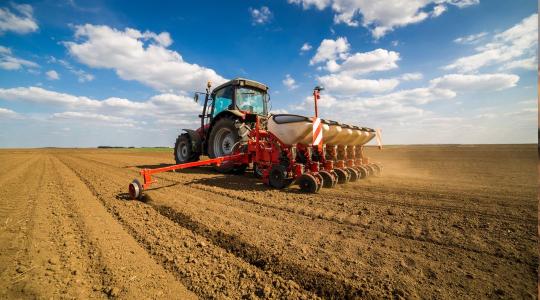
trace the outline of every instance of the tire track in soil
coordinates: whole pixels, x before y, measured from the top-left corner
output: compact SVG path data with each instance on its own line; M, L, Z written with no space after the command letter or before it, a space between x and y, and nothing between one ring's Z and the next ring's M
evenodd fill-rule
M463 204L465 199L459 198L451 199L456 193L441 192L439 191L436 193L432 191L420 189L413 189L401 186L399 190L387 185L381 186L368 186L362 185L362 181L366 181L371 182L376 179L380 183L386 183L376 178L369 178L358 182L349 184L340 188L333 189L333 194L340 193L345 197L356 196L348 193L350 185L355 184L364 188L363 192L368 192L377 195L385 196L389 194L402 196L410 196L412 201L418 201L433 202L432 198L439 202L446 202L454 204ZM474 207L486 210L493 207L494 196L487 196L483 193L476 192L471 195L471 191L465 190L465 195L477 197L473 200L481 201L480 197L490 205L486 206L480 206L479 203L474 203ZM94 155L90 154L86 158L99 163L105 164L112 167L119 168L136 169L133 166L129 167L106 158L104 159L101 157L99 161L88 157ZM513 199L522 200L524 196L506 195L501 205L505 207L514 207L519 208L523 206L519 204L513 205ZM513 216L493 214L493 218L502 218L509 217L513 218L517 221L521 221L524 219L519 216ZM430 200L418 199L412 199L420 194L419 193L430 198ZM453 205L452 206L441 205L442 208L448 207L458 211L462 207ZM482 211L477 211L463 207L463 209L482 214ZM431 208L438 209L439 206L425 205L426 208ZM116 159L126 159L122 155ZM396 204L408 204L401 202L396 202ZM419 204L419 208L422 208L422 204ZM324 196L329 196L325 192ZM104 161L110 161L106 164ZM535 222L535 220L528 218ZM152 157L148 157L150 160ZM386 199L382 201L388 201Z
M172 208L165 205L159 205L149 202L148 204L154 208L160 213L181 226L205 237L218 246L232 253L239 258L264 271L270 271L286 279L297 282L305 289L313 292L323 297L336 298L343 298L350 299L368 295L373 292L369 288L353 284L350 280L341 279L331 273L318 270L311 270L301 265L281 258L246 242L241 240L238 236L218 230L213 230L201 223L195 221L187 215L176 211ZM116 173L119 173L119 169L105 164L105 167L114 169ZM77 157L80 159L94 163L93 160ZM167 194L153 190L164 196ZM383 294L378 294L374 297L382 297ZM379 285L376 282L373 286Z
M373 191L374 187L362 191L369 194L356 195L352 195L345 190L341 189L332 189L332 193L324 193L313 195L322 203L327 203L334 200L341 202L343 198L350 198L350 200L366 203L378 204L386 207L397 206L409 209L419 209L429 211L436 211L460 214L465 213L476 216L479 216L499 221L504 220L515 222L528 224L535 223L537 219L520 216L516 216L505 214L499 214L470 209L458 206L417 204L415 203L392 200L390 196L418 196L418 192L425 196L431 197L429 201L440 201L454 203L458 201L463 202L463 199L452 200L450 194L428 192L413 190L409 192L398 191L398 192L385 190L377 191ZM86 157L84 159L100 164L115 168L121 168L120 166ZM205 185L207 184L197 182L201 180L194 180L195 182L181 183L187 185L192 186L195 184ZM164 175L154 175L153 177L166 179L174 181L174 179L168 178ZM477 203L475 207L486 210L493 207L493 205L480 207ZM131 168L127 168L138 173L140 169L136 170ZM360 182L350 183L360 186ZM494 200L491 196L489 200ZM180 183L176 180L175 183ZM312 201L315 199L309 199Z
M232 193L225 192L222 190L199 186L190 185L190 187L204 191L227 196L251 204L263 206L267 208L280 210L286 212L300 215L311 218L325 220L340 225L346 225L361 228L371 232L381 233L416 242L427 243L451 249L455 249L487 255L512 261L519 264L523 264L535 266L537 262L528 262L522 258L504 254L498 251L486 251L466 246L459 243L444 242L426 237L419 237L405 234L387 229L383 227L377 229L365 224L358 222L356 216L352 215L340 216L340 214L331 211L317 212L318 208L314 209L299 207L293 208L286 206L282 206L265 203L254 198L250 198ZM173 182L175 180L165 179Z
M43 179L44 168L29 168L37 162L39 167L44 163L33 159L32 164L29 163L10 174L4 174L3 179L3 183L0 187L0 195L10 195L10 197L0 197L1 205L0 215L3 224L0 228L0 296L7 298L18 298L22 287L22 283L27 277L30 270L16 267L23 260L28 256L28 244L29 246L28 233L32 227L33 220L31 217L33 214L35 204L34 199L38 192L38 187L42 183ZM38 178L34 181L27 182L29 178ZM40 170L36 177L36 170Z
M29 165L28 171L16 184L6 186L13 189L8 195L12 195L11 202L15 201L24 212L18 216L26 224L21 226L19 238L12 240L24 243L18 249L18 253L11 260L10 268L0 276L5 277L13 276L14 280L2 280L3 283L10 285L3 290L3 294L9 298L43 298L66 297L70 298L79 297L86 298L90 296L99 298L100 294L90 293L80 293L77 289L80 282L69 282L67 274L58 272L65 267L65 261L57 259L68 254L61 250L60 242L65 246L66 231L61 232L59 225L66 220L60 220L60 213L56 202L49 196L53 195L54 190L50 188L50 160L45 156L40 156L39 160L34 164ZM79 280L91 281L83 272L79 272ZM82 254L75 249L72 249L78 255ZM2 256L10 253L2 252Z
M117 174L118 173L119 173L117 168L115 167L108 166L105 164L106 169L115 169ZM88 161L92 162L92 160L90 160L83 158L79 158L79 159ZM161 194L161 192L153 191L154 192ZM482 254L486 254L484 253L479 253ZM124 175L123 175L124 177L126 176ZM121 172L124 173L126 172ZM211 191L214 192L216 191ZM421 240L420 242L422 242Z
M418 236L407 234L408 230L403 233L381 226L377 228L359 222L357 216L349 214L339 217L335 217L341 214L328 210L321 209L319 205L312 210L309 206L292 208L286 205L277 205L273 203L266 203L261 201L256 197L249 197L217 187L210 187L203 184L195 185L190 183L186 184L172 178L176 174L173 172L167 172L153 177L166 181L170 184L182 184L201 191L213 193L239 200L249 204L262 206L270 209L274 209L307 217L328 221L341 226L346 225L361 228L370 232L381 233L408 240L421 243L426 243L450 249L456 249L486 255L511 261L520 264L532 265L536 266L536 261L531 262L521 257L506 254L502 251L498 249L488 251L464 245L469 240L462 240L456 243L442 241L431 238L428 236ZM111 164L85 157L78 158L113 169L118 171L118 167ZM127 169L135 173L139 172L132 169Z
M344 193L340 194L338 191L337 193L327 194L323 194L325 199L330 201L335 200L340 201L344 198L348 198L353 201L365 202L385 206L396 206L408 209L419 209L429 211L435 211L446 212L463 215L464 213L469 215L482 217L500 221L500 220L504 220L519 223L529 224L537 222L534 218L521 217L505 214L505 215L474 210L461 207L456 207L420 204L398 201L390 199L391 195L383 192L379 193L368 193L367 195L357 196ZM440 196L433 200L440 201Z
M366 296L368 292L361 288L338 278L332 274L324 274L313 270L309 270L299 264L291 262L286 262L277 255L273 255L255 246L243 241L240 237L217 230L213 230L203 224L193 220L187 215L177 211L170 207L163 205L155 205L149 204L161 214L179 225L205 237L217 246L222 248L233 254L237 257L262 270L272 272L286 279L291 280L296 282L305 289L314 293L323 298L338 299L357 299L355 298Z
M195 295L188 292L186 288L177 281L151 258L139 245L106 210L87 187L58 157L54 157L53 171L57 175L53 178L59 178L58 190L62 196L62 202L70 215L74 215L73 219L79 231L82 245L88 244L90 249L89 254L92 264L92 271L86 273L98 274L102 278L94 290L103 291L108 297L135 298L171 298L194 299ZM67 249L62 253L69 253L72 249ZM155 282L158 277L160 282Z
M107 294L97 287L110 280L104 268L100 253L93 244L86 239L85 231L77 215L66 200L63 191L65 187L63 177L59 175L50 155L41 158L45 161L44 181L40 186L32 219L34 223L32 235L28 240L30 243L26 249L30 249L27 260L21 264L37 266L32 272L32 277L25 285L23 292L38 297L63 298L106 298Z
M0 178L0 186L5 184L5 182L10 180L15 177L22 171L27 170L29 166L33 164L38 160L40 156L33 156L21 163L15 163L15 167L7 168L6 172L1 172L2 176Z
M159 237L149 238L152 234L148 227L154 225L162 231L170 228L171 233L165 234L167 237L180 235L174 232L178 225L149 206L142 203L135 203L138 208L143 208L146 215L152 215L151 222L140 222L145 225L129 222L130 218L121 212L118 205L111 203L97 191L94 184L81 174L81 168L76 169L64 161L65 165L73 171L88 188L143 247L160 263L166 268L170 270L191 289L205 298L213 298L219 295L238 297L252 297L257 296L267 298L314 298L313 294L303 291L296 282L284 279L270 272L265 272L254 266L242 260L240 260L251 267L247 268L241 264L236 263L226 256L233 255L220 247L218 251L210 251L205 242L212 242L205 238L203 242L196 234L180 247L176 245L170 245ZM197 256L197 252L210 252L214 260L205 263L194 272L186 271L181 256L171 257L170 253L187 252L187 263L198 264L199 259L204 259ZM234 277L240 281L240 290L237 282L222 285L219 293L209 290L208 282L214 281L214 285L227 279L219 274L232 272L236 273ZM168 222L159 221L158 216L165 218ZM138 212L132 212L131 217L135 217ZM201 281L191 277L203 277ZM147 233L141 232L141 228L147 230ZM228 268L223 269L223 264L228 265ZM220 270L216 274L211 269ZM201 253L206 256L210 253ZM99 183L101 188L105 187ZM193 255L199 257L194 259ZM143 212L139 209L139 213ZM182 227L185 230L190 230Z

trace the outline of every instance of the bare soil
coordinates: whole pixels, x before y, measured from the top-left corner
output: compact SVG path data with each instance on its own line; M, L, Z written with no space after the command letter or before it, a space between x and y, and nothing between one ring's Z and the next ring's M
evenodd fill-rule
M537 145L484 145L480 146L415 146L389 147L382 151L368 148L368 155L385 166L383 176L322 190L316 195L301 194L296 186L283 190L272 190L248 174L241 176L218 174L205 167L156 175L159 182L146 192L145 202L127 200L127 185L141 169L173 164L172 153L129 150L38 149L26 150L0 150L0 298L218 298L275 299L354 298L381 299L537 298L538 250Z

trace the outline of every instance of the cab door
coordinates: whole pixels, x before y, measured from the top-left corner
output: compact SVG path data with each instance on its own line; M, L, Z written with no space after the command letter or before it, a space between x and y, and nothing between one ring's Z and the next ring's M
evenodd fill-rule
M228 109L232 106L233 100L233 94L234 89L233 86L227 86L215 92L214 97L214 99L212 107L212 118L213 118L223 111Z

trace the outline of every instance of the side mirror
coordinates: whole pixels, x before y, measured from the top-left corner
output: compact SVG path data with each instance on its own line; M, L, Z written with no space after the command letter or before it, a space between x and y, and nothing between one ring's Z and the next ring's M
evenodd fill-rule
M197 93L195 93L194 98L194 102L197 103L198 103L199 98L199 94Z

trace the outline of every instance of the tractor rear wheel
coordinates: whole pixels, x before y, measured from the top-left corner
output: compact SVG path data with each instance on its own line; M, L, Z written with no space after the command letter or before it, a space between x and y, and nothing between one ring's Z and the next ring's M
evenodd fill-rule
M174 151L174 155L176 164L180 164L190 162L198 161L200 156L199 153L193 151L193 147L192 142L188 134L184 132L184 134L179 135L175 143Z
M209 137L208 150L208 154L210 158L215 158L233 154L233 149L237 144L242 142L243 139L248 137L243 133L239 135L239 130L245 127L243 123L236 119L231 117L223 117L216 122L213 127ZM219 166L214 167L219 172L223 173L234 172L241 169L245 170L244 166L236 166L233 164L227 163L223 163Z

